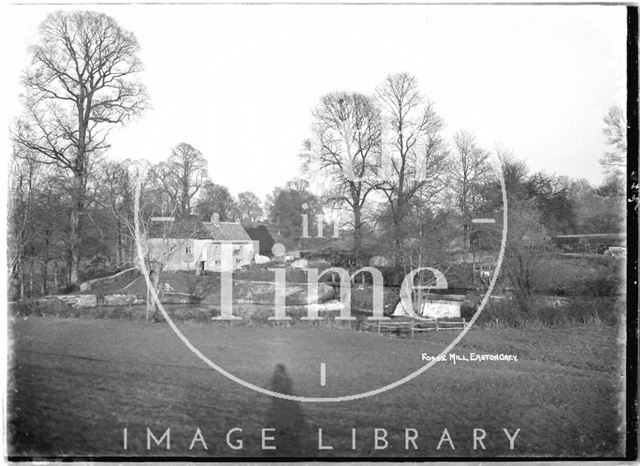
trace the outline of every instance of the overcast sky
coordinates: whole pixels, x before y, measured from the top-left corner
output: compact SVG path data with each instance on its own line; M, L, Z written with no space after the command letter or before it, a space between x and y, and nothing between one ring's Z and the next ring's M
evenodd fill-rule
M424 94L430 98L447 124L447 136L459 129L473 130L488 149L500 143L535 169L600 182L603 176L598 160L606 149L601 120L611 105L625 106L626 56L626 8L619 6L341 6L337 5L275 6L210 5L202 6L148 5L104 6L90 6L114 17L122 27L134 31L141 45L140 57L147 68L141 77L148 89L153 108L137 121L112 133L110 155L119 158L147 158L155 162L166 158L174 145L184 141L201 150L208 160L212 181L228 186L233 194L250 189L263 198L270 190L299 174L298 154L302 140L310 135L311 111L323 94L336 90L371 93L388 73L407 71L415 75ZM55 6L13 6L4 8L0 23L3 54L2 88L6 127L19 112L20 73L28 63L27 46L37 39L37 26Z

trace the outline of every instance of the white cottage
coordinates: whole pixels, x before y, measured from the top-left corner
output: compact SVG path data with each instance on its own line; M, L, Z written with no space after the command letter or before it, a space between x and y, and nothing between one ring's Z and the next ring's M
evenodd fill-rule
M225 271L237 269L252 262L256 253L255 244L240 223L228 222L220 222L218 214L213 214L210 222L201 222L196 216L168 217L152 217L147 239L148 252L151 259L157 260L164 264L164 270L198 270Z

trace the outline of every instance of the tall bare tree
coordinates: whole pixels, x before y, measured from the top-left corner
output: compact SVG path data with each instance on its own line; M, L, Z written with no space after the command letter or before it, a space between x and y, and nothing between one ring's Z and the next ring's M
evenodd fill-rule
M253 223L263 217L264 213L260 199L252 192L246 191L248 192L242 192L238 194L238 210L243 220L247 220L249 223Z
M227 187L213 183L212 181L208 180L203 187L197 201L196 210L199 216L204 219L209 219L212 214L218 214L219 220L224 222L235 221L238 214L238 206L236 201L229 191Z
M619 173L626 168L627 146L627 123L625 113L620 107L612 106L603 120L605 125L603 129L603 132L607 138L607 144L611 146L611 150L605 153L604 157L600 159L600 163L606 171L613 173Z
M145 185L150 187L151 191L155 190L149 168L146 164L137 164L130 167L129 174L131 182L134 187L133 196L133 222L129 223L125 220L130 231L136 251L137 260L140 271L146 270L148 276L144 278L147 285L146 302L146 318L155 321L161 321L162 317L156 305L156 301L152 298L154 293L162 300L163 291L160 285L160 277L171 257L179 250L183 249L195 235L198 229L199 222L192 218L181 219L180 222L163 220L167 217L175 217L177 205L164 202L152 193L150 197L143 192ZM159 214L160 219L154 219L149 213ZM178 222L184 226L176 228Z
M175 205L178 214L182 215L191 214L192 200L196 197L207 180L207 161L202 153L189 144L180 142L172 151L168 160L159 164L154 170L152 175L163 190L170 198Z
M377 187L377 176L379 172L382 129L380 111L370 97L358 93L334 92L322 97L319 104L313 111L314 122L313 127L314 138L309 141L309 150L305 154L305 170L312 171L319 170L327 175L330 181L326 198L331 202L346 206L353 216L354 239L353 248L356 253L361 250L363 218L363 210L368 196Z
M25 275L23 266L31 254L30 245L35 241L37 234L37 228L35 228L36 212L36 200L38 196L37 186L42 182L41 170L42 166L32 159L18 157L17 152L25 149L21 147L14 147L9 176L9 184L11 196L9 200L8 211L8 254L12 291L10 293L21 298L25 295L24 279L20 277L20 272Z
M135 76L143 68L138 56L139 45L133 33L122 29L113 18L101 13L86 11L67 12L59 11L49 15L40 26L40 41L30 49L32 57L31 65L26 72L23 81L26 91L24 99L25 114L17 123L13 136L14 141L30 150L26 154L38 154L42 163L55 164L70 171L72 175L72 207L70 215L70 227L71 283L77 284L81 238L81 216L84 206L86 181L92 157L108 148L107 137L110 129L140 114L145 108L147 100L145 89Z
M37 157L26 157L24 153L20 157L15 153L28 150L22 146L15 145L12 153L9 177L8 230L8 254L12 296L24 297L27 291L31 296L35 292L46 293L48 289L47 277L49 264L53 261L54 289L58 286L58 270L59 261L68 261L65 242L68 237L68 223L63 220L69 209L69 188L68 177L64 171L55 165L45 165L37 161ZM36 273L36 264L41 269Z
M134 161L127 159L122 161L108 160L101 164L96 175L99 187L96 202L99 206L109 212L115 234L116 259L119 266L134 261L131 228L133 222L134 198L136 178L140 176L138 172L144 172L142 166L146 161L138 160ZM142 179L143 190L146 186L147 179Z
M482 200L483 192L483 187L489 180L491 173L491 168L488 161L489 157L489 152L480 147L474 134L463 130L455 133L453 138L454 149L450 167L451 182L450 186L453 192L455 200L455 205L462 219L463 231L463 254L465 261L469 250L471 217L473 212L478 206Z
M404 227L404 221L409 212L412 201L420 192L424 196L431 196L442 190L445 185L444 176L448 154L441 134L444 124L443 120L438 116L432 103L425 99L419 90L415 77L407 73L389 74L376 92L387 126L387 143L384 149L388 158L388 168L384 171L379 187L387 199L393 227L396 251L396 262L399 263L406 234Z
M509 208L507 249L506 248L503 272L512 286L516 303L522 311L529 312L534 304L535 294L539 291L544 280L545 269L548 263L549 253L553 251L552 243L544 226L539 211L532 200L523 200L519 199L512 202Z

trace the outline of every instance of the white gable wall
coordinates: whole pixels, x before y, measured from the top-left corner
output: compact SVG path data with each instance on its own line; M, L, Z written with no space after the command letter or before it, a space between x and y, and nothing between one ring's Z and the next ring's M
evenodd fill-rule
M252 262L255 255L254 241L218 241L207 239L190 239L186 240L153 238L147 240L150 257L165 264L164 269L168 271L185 270L195 270L201 266L201 262L204 262L204 270L223 271L235 270ZM222 244L230 244L233 249L231 262L225 261L222 255Z

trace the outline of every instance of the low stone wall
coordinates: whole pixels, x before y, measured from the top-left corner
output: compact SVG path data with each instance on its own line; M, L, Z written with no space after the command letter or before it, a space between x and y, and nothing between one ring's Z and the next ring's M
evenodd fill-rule
M10 303L10 315L19 318L42 317L101 319L145 320L149 317L147 312L145 303L140 300L126 304L119 304L124 301L109 301L113 304L98 304L93 300L87 300L85 294L85 299L78 301L56 299L25 301ZM274 325L288 325L305 321L300 319L308 315L308 305L286 306L285 314L292 320L278 321L273 321L268 318L275 316L273 305L241 303L233 303L233 314L242 320L220 323L225 324L253 325L257 324ZM186 321L212 322L212 318L220 315L220 306L204 306L196 304L177 304L165 303L164 307L174 321ZM343 307L340 302L332 300L319 305L317 310L320 317L326 318L338 316Z
M118 295L107 295L102 298L102 304L106 306L129 305L144 302L135 295L116 294Z
M92 308L100 306L127 306L146 303L146 299L135 295L125 294L102 295L86 294L78 294L76 295L60 295L50 296L28 301L28 305L33 306L51 306L55 307L59 305L66 306L76 309L83 309ZM183 293L164 293L161 297L160 301L164 304L193 304L197 301L195 297L191 295ZM14 305L21 304L17 301Z
M63 295L47 296L38 299L14 303L14 305L24 304L31 306L53 307L62 306L67 306L76 309L80 309L91 308L99 306L120 306L125 305L140 304L146 301L134 295L117 294L104 296L89 294L72 294L70 295Z
M65 295L47 296L43 298L12 303L10 309L13 316L46 316L92 318L120 318L137 320L146 318L146 297L129 294L113 294L109 295L91 294ZM275 285L270 282L253 282L233 281L233 313L247 322L268 322L268 318L275 315L274 306ZM197 297L187 293L165 292L160 294L160 299L171 316L179 320L208 320L220 314L220 297L217 292L200 301ZM306 283L297 283L287 287L285 303L285 314L297 321L309 313L309 301ZM317 312L321 317L338 316L343 309L343 304L334 298L335 292L334 288L323 283L318 283L318 303Z
M116 294L107 296L87 295L72 295L50 296L38 299L17 301L9 303L9 314L17 317L40 316L47 316L81 318L108 318L138 320L143 320L147 317L146 306L146 299L133 295ZM193 298L188 295L179 295L177 296L165 296L162 301L166 309L179 320L196 318L206 320L210 319L212 312L192 303Z

